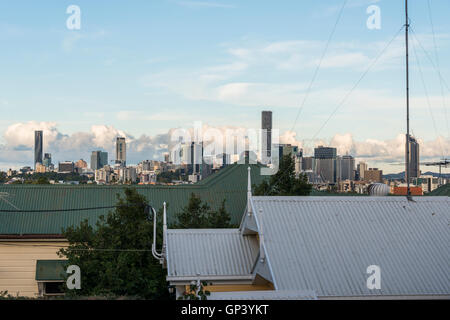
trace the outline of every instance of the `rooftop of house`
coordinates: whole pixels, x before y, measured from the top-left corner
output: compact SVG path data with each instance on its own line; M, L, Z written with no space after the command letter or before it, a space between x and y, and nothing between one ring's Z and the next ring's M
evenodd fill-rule
M0 210L25 210L25 212L0 212L0 237L31 237L35 236L46 237L53 237L60 234L63 228L80 224L86 218L93 227L101 215L106 215L110 209L80 210L61 212L26 212L26 210L52 210L86 208L114 206L117 201L117 193L123 196L125 186L115 185L98 186L92 185L4 185L0 185ZM198 195L214 209L219 208L224 198L226 208L231 217L231 222L235 224L239 223L246 205L246 193L247 181L246 174L248 165L232 164L196 184L166 186L168 185L133 185L139 193L143 194L151 205L156 209L162 208L164 200L168 205L168 224L175 222L175 216L188 202L191 193ZM265 176L260 175L261 165L252 163L252 181L259 184Z
M374 196L346 197L260 197L251 195L239 229L211 230L193 229L167 230L167 253L168 279L172 284L185 283L194 279L253 283L262 279L272 284L275 290L281 293L312 292L318 297L419 296L450 296L450 271L448 267L450 252L448 245L450 241L450 197L413 197L411 201L404 197L378 197ZM380 266L382 283L380 289L367 288L368 267L373 265Z

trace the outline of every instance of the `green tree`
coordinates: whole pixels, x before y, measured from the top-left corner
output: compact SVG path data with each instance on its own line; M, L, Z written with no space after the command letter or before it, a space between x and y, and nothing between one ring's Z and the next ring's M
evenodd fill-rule
M291 155L284 155L280 160L279 168L276 174L272 175L269 180L265 180L258 185L253 186L254 190L253 195L284 196L293 196L297 195L304 196L310 194L312 187L308 182L306 175L302 174L301 173L297 179L295 172L295 165L294 160Z
M63 234L69 242L69 246L59 252L61 256L67 258L69 264L79 265L81 272L81 290L66 290L68 296L129 296L147 299L164 299L169 298L168 285L165 279L166 272L152 254L151 249L153 234L153 224L146 209L148 204L144 196L140 195L134 188L126 188L124 199L118 195L117 207L106 216L101 216L94 229L86 220L77 227L68 227ZM161 248L162 226L157 226L159 243L157 247Z
M206 202L202 202L201 198L193 193L192 192L188 204L183 208L181 212L176 215L177 222L173 228L228 228L233 226L230 224L231 218L225 208L225 200L223 200L221 207L217 211L212 209Z
M40 177L36 180L36 184L50 184L50 183L47 177L43 176Z

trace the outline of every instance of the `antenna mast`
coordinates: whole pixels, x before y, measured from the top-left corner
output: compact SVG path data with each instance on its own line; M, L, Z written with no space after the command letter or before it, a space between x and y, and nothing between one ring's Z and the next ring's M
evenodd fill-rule
M410 187L410 147L409 120L409 59L408 36L409 30L408 7L408 0L405 0L405 14L406 18L405 29L406 54L406 105L407 109L406 116L407 127L406 142L405 162L406 162L405 174L407 185L407 194L408 200L411 196Z

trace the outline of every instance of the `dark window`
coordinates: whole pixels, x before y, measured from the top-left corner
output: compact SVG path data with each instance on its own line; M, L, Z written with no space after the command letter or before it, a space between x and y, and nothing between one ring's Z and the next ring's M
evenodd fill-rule
M62 294L64 293L63 284L65 283L61 282L45 282L44 285L45 290L45 294Z

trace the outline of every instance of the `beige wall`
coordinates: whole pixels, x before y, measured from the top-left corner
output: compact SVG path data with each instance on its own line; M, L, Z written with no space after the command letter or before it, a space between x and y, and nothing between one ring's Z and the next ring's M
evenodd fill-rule
M51 260L60 259L56 252L62 247L67 245L67 242L61 241L0 241L0 291L7 290L9 294L32 297L38 296L38 287L36 279L35 281L36 260Z

